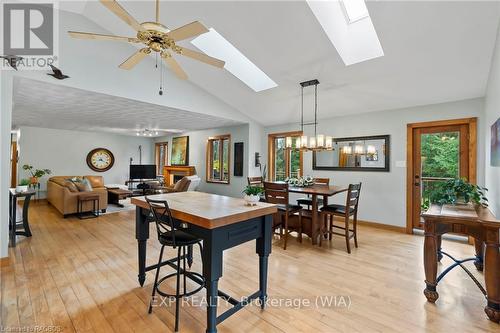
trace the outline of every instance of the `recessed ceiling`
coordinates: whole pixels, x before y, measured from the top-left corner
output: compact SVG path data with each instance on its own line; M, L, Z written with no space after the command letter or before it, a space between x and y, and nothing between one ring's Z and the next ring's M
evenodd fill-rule
M384 51L383 57L348 66L345 65L305 1L162 1L161 21L173 28L191 20L198 20L215 29L279 85L275 88L256 93L225 70L216 72L188 59L180 59L192 82L262 124L269 125L299 121L300 93L298 82L317 78L321 83L319 87L319 118L322 118L460 100L484 96L496 37L499 18L499 2L492 1L367 1L367 7ZM133 31L117 19L108 17L103 6L88 4L84 14L108 30L121 35L132 35ZM140 21L152 17L152 3L125 1L123 6Z
M244 124L233 120L180 110L124 98L43 82L15 76L14 81L13 112L13 127L28 126L72 130L104 132L135 136L138 130L150 129L159 131L158 135L174 134L183 131L223 127Z

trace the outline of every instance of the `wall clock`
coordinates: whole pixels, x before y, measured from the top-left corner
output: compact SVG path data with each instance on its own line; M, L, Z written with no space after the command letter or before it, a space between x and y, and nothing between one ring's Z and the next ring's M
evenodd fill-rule
M94 171L99 172L103 172L111 169L114 163L114 157L111 151L107 149L103 148L96 148L89 152L86 159L87 165Z

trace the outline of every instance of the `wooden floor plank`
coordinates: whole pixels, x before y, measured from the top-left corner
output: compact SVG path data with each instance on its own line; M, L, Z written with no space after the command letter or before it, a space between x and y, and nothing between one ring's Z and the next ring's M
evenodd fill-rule
M282 306L269 306L264 312L257 306L251 306L237 313L218 326L219 332L412 332L497 332L500 326L487 320L483 312L485 300L472 281L460 270L452 271L439 285L440 298L436 304L427 303L422 293L424 276L422 260L423 238L361 225L359 233L360 247L347 254L343 238L336 238L320 247L311 245L307 237L301 244L292 238L285 252L279 239L275 238L269 268L269 294L271 299L282 302ZM18 247L9 249L10 260L0 268L1 327L32 327L36 325L59 327L61 332L173 332L175 305L155 307L152 314L147 313L154 272L148 272L145 286L141 288L137 281L137 249L134 226L134 211L106 214L96 219L82 220L72 217L64 219L48 204L35 202L29 207L33 238L19 237ZM256 291L258 286L258 261L253 241L224 253L224 276L219 282L220 288L237 297L243 297ZM180 322L181 332L204 332L206 316L202 292L182 303ZM473 256L473 246L445 240L442 246L459 257ZM148 244L147 264L156 263L160 247L153 236ZM327 306L314 306L318 297L334 299L338 304ZM196 248L193 271L201 271L200 253ZM290 300L309 300L310 306L285 305ZM161 287L174 290L173 279ZM441 270L450 262L446 257L440 265ZM482 273L472 270L475 276L482 280ZM150 235L155 235L154 225L151 225ZM166 266L162 271L163 276L170 271ZM174 251L169 249L166 254L173 257ZM340 300L346 300L349 306L345 306Z

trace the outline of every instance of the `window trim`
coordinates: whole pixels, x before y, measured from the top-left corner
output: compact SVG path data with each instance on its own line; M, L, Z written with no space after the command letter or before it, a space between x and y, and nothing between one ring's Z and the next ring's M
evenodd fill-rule
M164 166L167 166L168 164L168 141L164 141L166 142L156 142L155 145L155 158L156 170L157 176L163 176L163 170L159 170L160 160L159 162L160 155L159 157L160 146L165 146L165 161Z
M207 141L206 156L206 177L205 181L208 183L223 184L230 184L231 166L231 134L225 134L223 135L213 136L209 137ZM228 140L228 176L227 180L217 179L210 179L212 162L211 158L212 154L212 149L213 145L211 143L214 141L220 141L220 147L223 147L223 140ZM221 177L223 174L223 149L219 149L219 162L221 162Z
M267 178L271 181L275 181L274 167L275 165L275 158L274 154L275 150L275 138L284 138L288 136L294 137L303 135L303 131L292 131L290 132L286 132L274 133L268 134L268 171L269 177ZM285 154L285 162L286 168L285 173L285 177L289 177L290 173L290 159L289 154ZM303 151L300 151L300 172L299 174L302 178L303 174Z

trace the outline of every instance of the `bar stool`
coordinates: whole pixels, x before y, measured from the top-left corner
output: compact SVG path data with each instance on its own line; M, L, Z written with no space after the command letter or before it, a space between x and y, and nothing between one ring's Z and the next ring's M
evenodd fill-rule
M156 224L158 239L161 245L161 249L155 276L155 280L153 285L152 296L150 303L148 312L152 313L153 302L156 292L164 297L175 298L175 332L178 332L180 299L184 297L188 297L198 292L204 288L205 280L201 274L194 272L186 271L186 247L197 244L202 252L201 239L175 228L170 209L166 200L154 200L147 197L145 198L149 205L151 215ZM176 272L167 275L159 279L160 268L161 268L164 249L166 246L174 248L177 248L176 267ZM175 295L169 294L159 289L160 285L165 281L175 276L176 278L176 291ZM186 291L186 278L189 277L195 281L201 281L200 287L192 291ZM180 293L180 280L181 274L183 277L183 293ZM181 270L181 258L183 266Z

